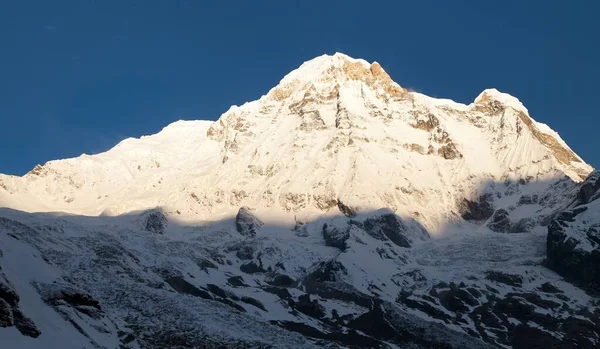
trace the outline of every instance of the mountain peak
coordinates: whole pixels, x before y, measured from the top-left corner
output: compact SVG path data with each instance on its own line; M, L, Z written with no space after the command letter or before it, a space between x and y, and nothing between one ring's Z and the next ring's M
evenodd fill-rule
M496 101L506 106L511 107L516 110L522 111L528 114L527 108L523 105L519 99L507 93L501 92L494 88L488 88L483 91L475 98L474 102L477 106L477 104L483 104L487 103L491 101Z
M281 100L288 97L298 90L306 90L312 86L321 85L327 85L362 84L372 88L377 91L378 95L390 97L404 95L407 91L392 80L378 62L370 63L362 59L356 59L342 53L337 52L332 55L323 55L315 58L303 63L300 67L286 75L276 87L269 92L269 96L277 100Z

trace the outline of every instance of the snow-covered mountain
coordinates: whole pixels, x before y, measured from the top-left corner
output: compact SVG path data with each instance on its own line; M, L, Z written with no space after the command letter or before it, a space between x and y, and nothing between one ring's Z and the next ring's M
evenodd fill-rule
M289 74L264 97L239 107L232 107L216 121L179 121L168 126L156 135L126 140L104 154L54 161L35 168L23 178L2 177L1 201L4 205L27 211L60 211L84 215L117 214L159 206L188 218L212 218L215 213L245 205L300 213L306 211L328 211L340 201L349 206L364 209L389 208L404 215L420 211L432 226L455 208L456 201L486 182L513 180L541 181L565 175L576 181L583 180L591 170L550 128L533 120L526 109L517 99L494 90L485 90L468 106L407 91L392 81L377 62L372 64L340 54L315 58ZM432 202L431 195L440 199Z
M17 348L51 345L64 348L333 347L529 347L531 343L589 348L600 344L600 315L594 290L598 290L598 241L577 233L594 228L596 172L579 157L549 126L535 121L517 98L493 89L484 90L469 106L408 91L393 81L380 65L337 53L308 60L258 100L230 108L216 121L177 121L152 136L125 140L105 153L49 162L20 177L0 175L0 250L0 328L0 341ZM590 208L581 223L568 225L581 211L580 205ZM572 273L569 262L583 275ZM571 235L580 245L565 240Z

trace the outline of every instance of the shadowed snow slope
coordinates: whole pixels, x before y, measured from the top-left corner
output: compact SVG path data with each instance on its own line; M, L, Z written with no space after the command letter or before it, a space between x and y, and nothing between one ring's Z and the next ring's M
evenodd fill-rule
M599 345L600 323L596 296L598 243L597 173L570 149L549 126L534 121L518 99L493 89L484 90L469 106L408 91L390 79L380 65L338 54L318 57L301 65L259 100L230 108L216 121L177 121L154 135L125 140L105 153L49 162L20 177L0 175L0 231L0 346L12 348L60 347L65 348L307 348L311 347L420 348L528 348L532 345L591 348ZM582 286L588 294L562 278Z

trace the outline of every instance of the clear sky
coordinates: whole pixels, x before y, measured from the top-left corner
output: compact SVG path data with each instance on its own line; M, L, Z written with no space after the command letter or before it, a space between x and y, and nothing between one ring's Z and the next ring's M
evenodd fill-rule
M597 137L600 72L600 1L369 1L299 1L85 0L2 1L0 11L0 172L22 175L36 164L50 160L106 151L122 139L155 133L172 121L180 119L216 119L231 106L257 99L275 85L285 74L313 57L338 51L357 58L380 62L393 79L401 85L429 95L469 103L485 88L493 87L519 97L536 120L546 123L556 130L577 153L594 166L600 166Z

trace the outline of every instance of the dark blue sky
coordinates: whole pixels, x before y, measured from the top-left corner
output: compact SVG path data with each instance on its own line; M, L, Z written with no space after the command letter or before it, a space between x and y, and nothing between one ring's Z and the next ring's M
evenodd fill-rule
M0 173L23 174L36 164L51 160L107 150L124 138L155 133L170 122L180 119L215 119L231 105L256 99L273 87L286 73L315 56L338 51L370 61L377 60L400 85L434 96L469 103L485 88L493 87L516 96L526 105L534 118L551 126L587 161L595 166L600 166L600 154L597 150L600 43L600 2L596 1L358 1L192 1L92 0L30 1L2 1L0 11Z

